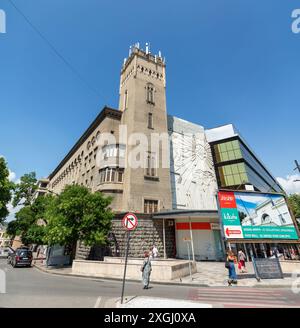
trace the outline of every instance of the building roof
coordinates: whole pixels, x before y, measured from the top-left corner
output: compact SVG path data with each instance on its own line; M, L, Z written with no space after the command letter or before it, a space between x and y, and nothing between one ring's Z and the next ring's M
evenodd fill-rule
M103 109L94 120L87 129L82 135L72 148L59 164L55 169L49 176L50 177L47 178L52 179L55 175L72 156L78 149L86 140L99 124L107 117L109 117L117 120L121 120L122 114L122 112L116 109L110 108L106 106Z

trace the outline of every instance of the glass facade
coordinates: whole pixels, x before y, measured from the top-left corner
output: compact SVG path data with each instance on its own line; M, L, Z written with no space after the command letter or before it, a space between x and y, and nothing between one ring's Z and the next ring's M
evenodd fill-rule
M249 184L253 185L255 190L263 192L271 192L269 191L279 192L283 191L278 183L256 158L246 146L237 137L233 139L220 141L211 145L215 164L219 188L236 189L245 189L245 184Z
M246 171L246 165L243 163L236 163L238 164L234 164L226 165L218 167L218 171L221 182L221 186L231 186L240 185L246 182L249 182L248 179Z
M217 163L219 163L233 160L240 159L242 158L242 154L240 145L238 140L232 140L234 141L230 141L214 145Z

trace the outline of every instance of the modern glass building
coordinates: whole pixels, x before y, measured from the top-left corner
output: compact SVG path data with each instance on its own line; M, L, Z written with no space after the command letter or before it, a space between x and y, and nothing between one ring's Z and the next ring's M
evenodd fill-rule
M247 185L252 185L255 191L266 192L284 192L282 188L276 180L257 157L240 135L233 125L224 126L209 130L206 131L207 139L210 144L214 161L217 180L219 188L239 190L245 190Z

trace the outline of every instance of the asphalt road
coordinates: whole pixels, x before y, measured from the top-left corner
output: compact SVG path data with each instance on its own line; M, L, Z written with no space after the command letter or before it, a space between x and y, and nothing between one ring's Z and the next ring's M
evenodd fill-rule
M108 281L93 279L74 277L68 277L50 274L42 272L34 268L13 268L9 265L7 265L5 260L0 260L0 269L6 271L6 294L0 294L0 307L89 307L101 306L104 300L110 298L121 297L122 282L114 281ZM188 299L190 288L182 287L173 287L157 285L150 289L146 290L142 290L142 284L136 283L126 283L125 294L130 296L139 295L145 295L157 297L167 297L175 299ZM99 296L103 300L99 305Z
M0 293L0 307L9 308L23 307L30 308L88 308L109 306L109 301L113 298L120 297L122 285L121 282L85 278L61 276L42 272L34 268L14 268L6 264L6 260L0 259L0 269L4 271L6 276L6 293ZM176 286L156 285L155 283L150 290L143 290L141 284L137 283L126 283L125 295L130 296L143 296L160 297L174 299L191 300L203 303L208 303L218 307L300 307L300 294L294 294L290 289L268 288L256 288L234 287L207 288Z

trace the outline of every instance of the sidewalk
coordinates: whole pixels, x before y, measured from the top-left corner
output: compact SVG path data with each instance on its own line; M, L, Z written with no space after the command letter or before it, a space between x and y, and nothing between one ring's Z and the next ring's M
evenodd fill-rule
M225 268L223 262L197 262L197 273L193 274L192 277L188 276L168 282L161 282L159 281L151 282L151 284L158 284L197 287L221 287L227 286L228 272ZM290 274L286 274L284 279L274 279L257 281L255 277L251 263L247 263L248 273L240 274L238 276L238 286L247 287L273 287L282 288L290 287L296 278L292 279ZM46 267L42 260L33 260L33 266L42 271L48 273L67 276L90 278L91 279L109 280L122 281L118 279L108 278L74 274L71 267ZM141 280L128 280L126 281L139 282Z

